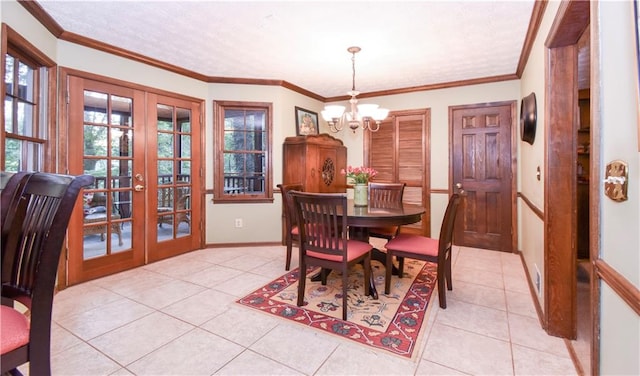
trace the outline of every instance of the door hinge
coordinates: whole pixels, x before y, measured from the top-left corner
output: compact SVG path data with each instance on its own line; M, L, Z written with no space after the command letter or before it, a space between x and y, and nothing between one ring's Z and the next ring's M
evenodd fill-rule
M66 81L65 96L66 104L69 104L70 102L70 92L69 83L69 79L68 77Z

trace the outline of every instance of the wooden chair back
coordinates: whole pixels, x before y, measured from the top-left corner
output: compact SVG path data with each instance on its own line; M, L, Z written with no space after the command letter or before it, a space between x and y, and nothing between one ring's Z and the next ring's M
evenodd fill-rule
M30 310L29 340L27 344L1 355L0 361L2 373L12 370L25 362L30 362L30 375L43 375L50 374L50 345L51 319L53 296L59 260L71 215L82 188L93 183L94 177L86 175L76 177L45 173L30 173L19 176L15 191L2 190L2 203L8 202L7 212L2 225L3 237L2 248L2 305L13 306L15 301L22 303Z
M445 260L448 260L451 256L451 251L453 243L453 236L456 218L460 204L462 200L461 195L455 192L450 198L444 216L440 231L438 247L439 247L438 254L438 265L444 265Z
M369 194L368 199L370 208L393 208L402 207L403 194L406 183L385 183L369 182ZM383 227L372 227L368 229L369 235L371 237L381 238L389 240L396 236L400 230L400 226L387 226Z
M291 194L294 198L300 235L300 242L301 254L312 252L329 256L334 256L346 264L347 234L347 221L342 219L342 214L347 212L347 199L345 194L335 194L329 193L325 194L313 193L292 192Z
M379 208L399 207L402 206L403 193L406 183L384 183L370 182L368 187L369 191L368 199L370 207Z
M290 267L292 255L292 249L293 245L299 245L299 236L297 220L293 198L289 193L293 191L303 191L303 184L278 184L277 186L280 190L282 195L283 209L285 221L284 230L285 245L287 246L285 265L285 270L290 270Z
M303 184L278 184L277 186L280 190L282 194L283 205L284 209L285 225L288 230L289 236L293 227L297 226L297 220L293 198L289 193L293 191L303 191Z

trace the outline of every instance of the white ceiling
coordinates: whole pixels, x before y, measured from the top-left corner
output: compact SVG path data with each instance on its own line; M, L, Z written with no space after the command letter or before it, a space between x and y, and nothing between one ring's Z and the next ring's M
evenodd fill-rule
M343 96L352 87L351 54L346 51L349 46L359 46L363 49L356 57L356 89L363 93L503 75L516 73L534 4L534 0L508 1L146 1L80 1L38 0L39 4L64 30L156 59L207 76L219 77L284 80L323 97Z

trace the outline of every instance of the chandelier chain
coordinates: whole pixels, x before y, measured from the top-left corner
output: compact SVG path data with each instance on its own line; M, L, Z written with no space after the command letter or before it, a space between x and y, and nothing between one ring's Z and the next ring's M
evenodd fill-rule
M356 51L352 52L352 91L355 91L355 57Z

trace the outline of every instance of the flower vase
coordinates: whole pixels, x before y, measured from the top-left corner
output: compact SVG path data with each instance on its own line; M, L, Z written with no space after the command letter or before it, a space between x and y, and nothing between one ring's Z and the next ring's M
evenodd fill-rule
M368 202L368 184L355 184L354 187L354 206L367 206Z

